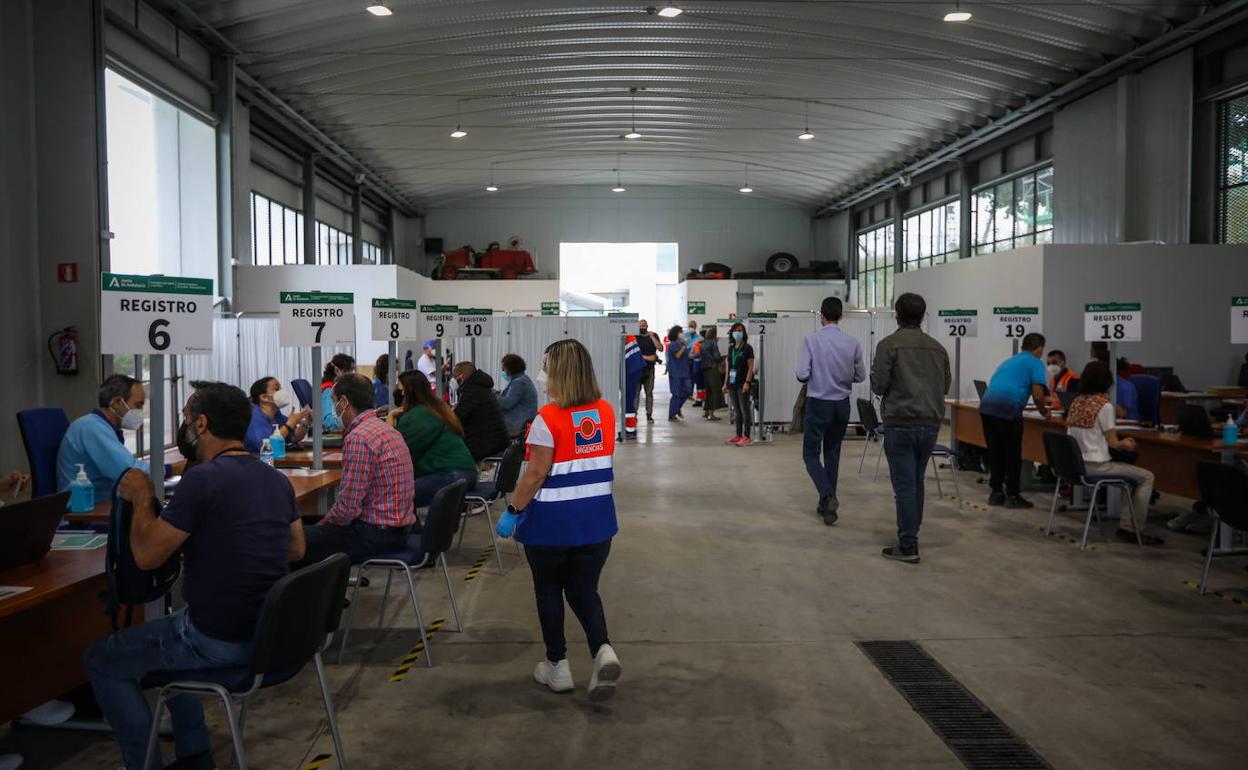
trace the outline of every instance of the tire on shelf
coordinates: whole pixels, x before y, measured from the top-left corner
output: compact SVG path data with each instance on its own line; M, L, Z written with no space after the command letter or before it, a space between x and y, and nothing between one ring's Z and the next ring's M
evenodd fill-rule
M765 266L766 273L774 273L783 276L793 273L799 266L799 262L795 256L786 252L778 252L771 255L767 260Z

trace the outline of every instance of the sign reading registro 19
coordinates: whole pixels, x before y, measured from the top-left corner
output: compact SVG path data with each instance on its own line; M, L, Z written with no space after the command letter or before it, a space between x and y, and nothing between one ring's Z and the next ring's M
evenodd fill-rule
M942 327L942 336L953 338L972 338L977 337L977 327L978 313L977 309L952 309L938 311L938 317Z
M1085 331L1085 341L1090 342L1104 341L1109 342L1140 341L1142 337L1142 312L1140 303L1090 303L1085 305L1084 327Z
M1248 296L1234 296L1231 303L1231 342L1235 344L1248 343Z
M101 288L101 354L129 353L151 355L209 354L213 348L213 281L209 279L103 273Z
M318 347L355 344L355 319L353 305L353 292L288 292L284 291L280 293L279 316L279 344L283 347Z
M1031 333L1037 333L1041 331L1039 307L1029 307L1007 306L1007 307L993 307L993 327L994 337L1009 339L1020 339Z

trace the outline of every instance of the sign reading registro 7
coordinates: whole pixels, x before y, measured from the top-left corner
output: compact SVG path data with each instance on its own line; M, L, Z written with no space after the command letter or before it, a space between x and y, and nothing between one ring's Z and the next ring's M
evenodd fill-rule
M355 334L354 297L352 292L296 292L282 291L279 298L279 344L283 347L319 347L355 344Z

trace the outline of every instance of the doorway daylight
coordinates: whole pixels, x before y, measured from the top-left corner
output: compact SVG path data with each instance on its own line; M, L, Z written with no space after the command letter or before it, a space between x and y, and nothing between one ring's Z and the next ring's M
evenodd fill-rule
M684 323L678 296L678 243L560 243L560 298L564 309L573 314L592 312L635 312L643 319L649 320L651 328L662 333L672 325Z

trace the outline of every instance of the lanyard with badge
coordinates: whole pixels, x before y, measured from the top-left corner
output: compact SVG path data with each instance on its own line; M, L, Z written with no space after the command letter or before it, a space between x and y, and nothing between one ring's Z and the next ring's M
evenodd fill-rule
M736 361L739 357L740 353L735 343L730 349L730 365L728 375L728 385L734 385L737 383L738 373L736 367Z

